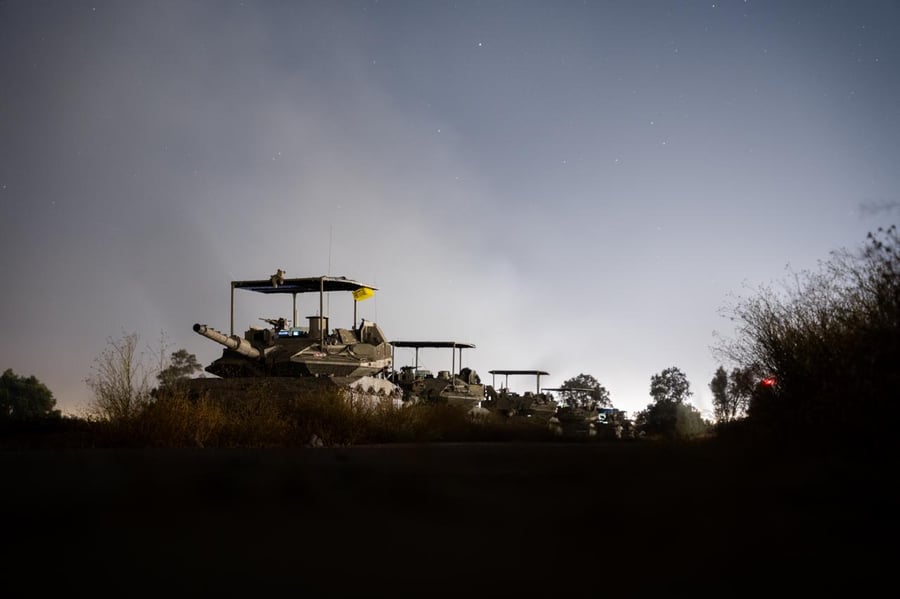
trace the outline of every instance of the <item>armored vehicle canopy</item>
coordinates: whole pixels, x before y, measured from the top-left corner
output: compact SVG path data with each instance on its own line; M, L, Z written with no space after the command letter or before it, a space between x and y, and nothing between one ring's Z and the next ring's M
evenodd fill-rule
M500 375L504 376L504 381L502 389L508 389L508 379L510 375L519 375L536 376L536 384L535 393L540 394L540 376L549 376L548 372L540 370L502 370L490 370L489 372L492 376L492 386L496 388L496 376Z

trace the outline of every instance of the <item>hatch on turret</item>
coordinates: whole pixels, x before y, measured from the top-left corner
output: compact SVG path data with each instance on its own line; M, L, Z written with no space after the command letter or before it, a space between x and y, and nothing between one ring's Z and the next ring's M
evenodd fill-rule
M329 316L322 316L314 315L307 317L309 323L308 332L310 337L317 338L321 335L326 336L329 334Z
M274 331L272 329L256 327L250 327L246 332L245 330L244 338L255 346L270 346L274 343L275 335Z

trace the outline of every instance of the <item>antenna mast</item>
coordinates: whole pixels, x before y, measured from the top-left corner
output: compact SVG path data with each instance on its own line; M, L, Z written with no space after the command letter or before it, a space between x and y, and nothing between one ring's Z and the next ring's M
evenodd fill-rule
M329 224L329 243L328 260L328 264L327 275L330 277L332 273L331 272L332 240L333 234L333 224ZM330 317L330 294L327 299L326 310Z

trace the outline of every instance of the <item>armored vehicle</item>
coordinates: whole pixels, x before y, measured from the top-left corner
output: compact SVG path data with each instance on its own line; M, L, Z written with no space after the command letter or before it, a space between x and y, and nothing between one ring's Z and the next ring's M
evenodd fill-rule
M492 376L492 384L486 388L484 400L480 406L504 416L532 418L541 423L547 423L556 411L558 404L550 395L540 392L540 377L549 375L547 371L537 370L509 370L503 369L488 371ZM508 385L508 379L510 375L524 375L536 377L536 386L534 392L527 391L521 394L511 391ZM504 376L504 380L500 388L496 387L496 375Z
M557 408L549 422L551 430L560 435L573 436L593 436L596 431L595 425L598 419L598 408L590 403L586 405L577 400L576 394L593 392L590 388L561 387L557 388L544 388L543 391L551 395L555 393L560 397Z
M411 348L415 350L415 361L413 365L402 366L399 371L393 371L389 378L403 390L404 401L444 402L470 409L476 408L484 397L484 388L477 373L470 368L462 367L462 350L474 348L473 344L451 341L390 341L392 348ZM434 374L430 369L419 368L419 350L426 348L439 348L452 349L451 370L441 370ZM456 359L458 351L459 357L458 365ZM396 362L392 353L392 362Z
M629 429L630 423L625 416L625 412L612 407L598 405L595 400L587 399L596 389L581 387L561 387L559 388L543 388L544 393L556 393L560 396L559 406L550 421L551 430L561 435L572 436L589 436L607 439L622 439Z
M607 439L629 439L633 438L633 424L627 416L626 412L612 407L598 408L598 415L596 421L592 424L595 436Z
M206 324L194 324L193 331L223 346L222 356L204 368L209 373L227 379L278 378L301 378L306 377L327 378L348 386L365 378L390 393L393 388L387 381L377 385L374 379L384 379L392 364L391 346L376 323L363 319L357 324L357 302L373 296L376 288L344 277L323 276L299 278L284 278L284 271L280 270L268 279L231 281L231 315L230 332L226 334ZM270 295L290 295L293 301L292 317L261 318L269 327L250 326L241 337L234 333L235 289ZM350 292L353 300L353 324L347 328L332 328L325 312L325 295L332 292ZM301 294L318 294L318 309L315 315L307 316L305 326L298 326L297 296Z

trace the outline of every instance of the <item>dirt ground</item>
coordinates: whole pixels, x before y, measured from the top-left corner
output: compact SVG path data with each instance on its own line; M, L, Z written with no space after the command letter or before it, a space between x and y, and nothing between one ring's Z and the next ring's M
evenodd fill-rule
M3 528L2 585L21 592L6 597L35 596L47 591L86 592L91 596L360 596L659 596L738 596L851 588L857 593L891 581L898 495L891 478L877 467L839 459L751 457L743 453L619 443L603 444L437 444L279 450L41 450L0 452Z

